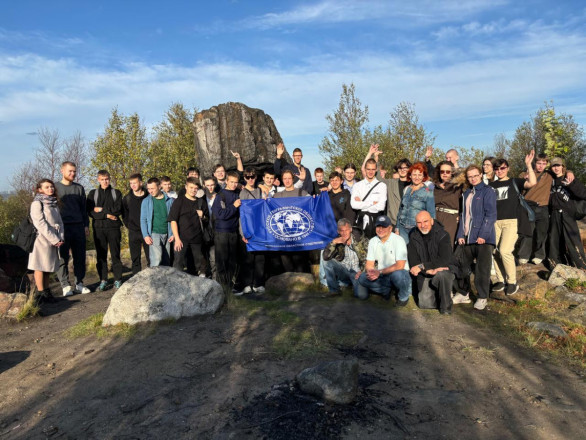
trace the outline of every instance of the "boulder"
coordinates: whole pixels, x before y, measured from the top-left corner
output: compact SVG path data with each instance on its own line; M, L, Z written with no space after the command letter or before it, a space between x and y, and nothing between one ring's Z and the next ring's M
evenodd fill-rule
M552 337L556 337L567 338L567 333L559 325L550 323L542 322L529 322L526 326L534 330L544 332Z
M561 264L558 264L552 271L548 280L549 284L550 284L556 287L559 286L564 285L568 279L577 279L581 282L586 281L586 271L578 268Z
M120 323L135 324L148 321L155 321L215 313L224 303L225 295L221 286L215 281L190 275L170 267L160 267L146 268L134 276L122 285L114 295L103 319L103 326L115 325Z
M193 125L195 133L195 147L198 164L203 175L212 175L214 165L220 163L229 169L236 169L236 160L230 151L238 152L242 158L244 166L254 166L260 171L267 168L272 168L276 155L276 146L281 143L282 139L271 117L259 109L250 108L242 103L227 102L197 113L194 118ZM291 163L291 157L285 152L284 159Z
M10 244L0 244L0 268L4 271L7 276L12 278L17 277L21 277L27 273L28 257L30 255L18 246Z
M296 380L299 387L303 392L319 397L331 402L341 404L347 404L352 402L356 398L358 387L358 362L355 358L351 360L341 360L322 363L316 366L304 370L296 376Z
M554 290L556 297L563 301L566 301L570 303L575 305L580 304L586 301L586 294L580 293L572 292L564 286L557 286Z
M11 294L5 293L0 293L0 318L15 318L20 312L27 302L28 298L26 294L20 293L15 293Z

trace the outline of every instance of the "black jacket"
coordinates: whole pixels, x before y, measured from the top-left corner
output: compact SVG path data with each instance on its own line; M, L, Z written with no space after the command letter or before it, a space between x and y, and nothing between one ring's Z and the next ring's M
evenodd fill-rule
M142 202L149 194L145 189L142 197L136 196L132 190L123 198L122 205L122 210L123 208L122 216L125 226L130 230L141 232L140 220L141 214L141 208Z
M93 225L94 229L111 229L120 228L122 225L120 218L122 214L122 195L120 191L109 186L106 190L99 188L91 190L88 195L86 206L88 214L93 220ZM117 217L116 221L107 218L107 213ZM100 212L94 212L94 207L101 207L104 209ZM95 195L96 191L98 195L96 204ZM115 201L112 193L113 191L115 194Z
M435 221L429 233L426 237L415 227L410 235L410 240L407 246L409 264L411 268L423 263L425 270L434 269L441 267L448 267L452 273L456 273L457 267L453 254L450 236L439 222Z
M561 177L554 177L552 184L550 199L549 203L552 210L560 210L572 217L574 217L576 210L576 201L586 199L586 187L577 179L573 180L569 185L565 185L561 182L565 179L565 175Z

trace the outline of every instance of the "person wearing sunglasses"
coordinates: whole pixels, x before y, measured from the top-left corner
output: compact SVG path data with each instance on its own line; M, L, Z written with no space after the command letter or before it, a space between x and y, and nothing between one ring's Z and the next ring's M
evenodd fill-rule
M580 232L576 221L577 201L586 199L586 187L576 178L570 183L568 179L565 164L562 158L556 157L551 160L551 170L554 178L550 196L550 210L549 247L548 262L551 270L559 263L571 265L586 270L586 258L583 245L580 239Z
M495 224L496 241L495 264L495 272L497 281L492 288L493 293L505 291L505 295L511 295L517 292L519 288L517 281L515 258L513 253L519 234L530 235L531 231L526 213L520 201L520 193L525 189L532 188L537 183L532 164L535 153L533 149L525 158L525 162L528 172L528 180L508 177L509 163L505 158L497 159L495 163L495 173L498 179L490 183L491 187L495 189L497 196L497 220Z
M442 161L436 167L433 181L435 186L434 191L436 218L450 236L450 241L453 249L455 243L455 239L458 227L458 220L460 212L460 201L463 191L464 175L461 173L454 179L454 167L452 163L448 161Z

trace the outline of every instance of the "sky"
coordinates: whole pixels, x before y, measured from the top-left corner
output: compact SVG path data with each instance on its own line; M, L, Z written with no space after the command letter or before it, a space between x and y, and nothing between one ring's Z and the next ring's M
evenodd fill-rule
M9 180L14 170L33 157L38 144L37 131L42 127L57 129L64 138L80 131L89 143L103 130L113 107L125 114L138 113L148 128L158 123L173 102L203 109L229 101L240 102L268 113L273 119L289 151L298 146L304 150L304 163L311 169L323 163L317 147L329 128L325 117L336 110L343 84L355 83L357 97L369 108L369 126L386 125L391 111L401 102L413 103L421 123L436 136L435 146L442 149L452 147L490 149L498 133L510 136L546 102L553 101L557 111L572 114L581 126L586 120L586 5L581 1L445 0L440 1L328 0L302 1L110 1L56 0L44 2L23 0L4 3L0 17L0 153L3 165L0 175L0 191L10 190Z

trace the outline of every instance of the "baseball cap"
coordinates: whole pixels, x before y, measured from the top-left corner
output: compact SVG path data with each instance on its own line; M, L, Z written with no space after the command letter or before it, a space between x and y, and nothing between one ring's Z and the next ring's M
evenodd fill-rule
M564 166L564 160L562 158L558 157L554 157L551 161L551 165L560 165Z
M375 221L375 227L380 226L387 227L391 226L391 221L389 217L388 216L380 215L382 216L378 216Z

